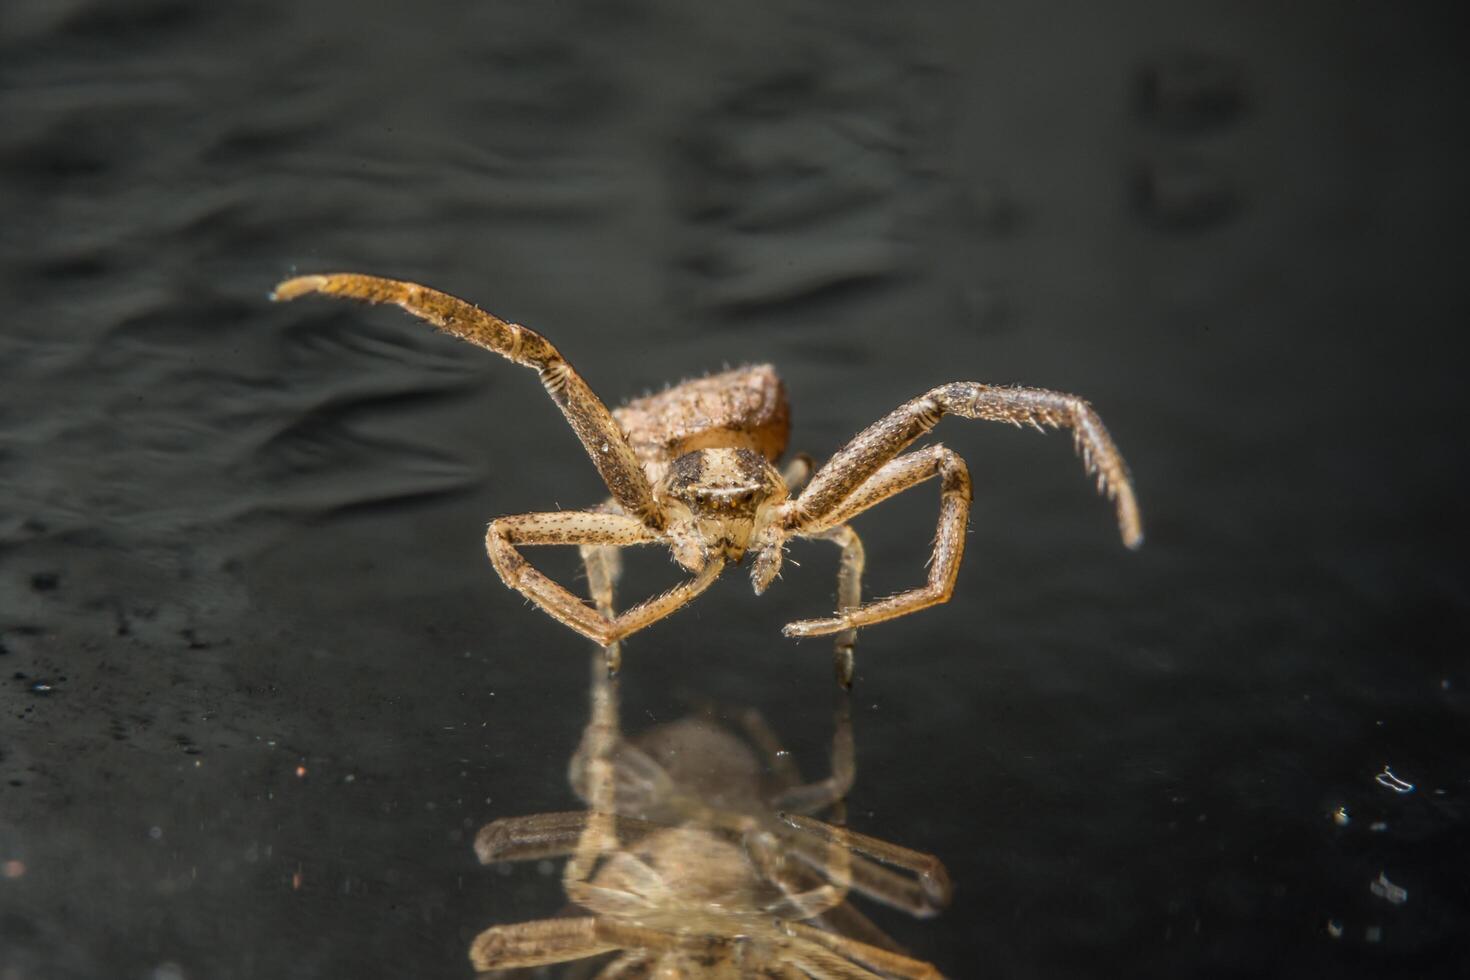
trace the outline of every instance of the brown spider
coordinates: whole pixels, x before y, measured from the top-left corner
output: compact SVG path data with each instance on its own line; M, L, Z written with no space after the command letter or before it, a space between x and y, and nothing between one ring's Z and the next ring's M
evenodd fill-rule
M839 672L848 678L855 630L949 600L962 558L971 494L969 473L961 457L937 443L906 454L904 449L935 426L944 415L1069 429L1099 489L1114 500L1123 543L1134 549L1143 541L1141 520L1126 467L1101 420L1086 401L1071 395L1040 389L957 382L941 385L897 408L853 438L814 473L800 460L784 476L772 466L786 448L790 414L783 386L771 365L751 366L685 382L611 412L557 350L537 332L495 317L456 297L416 284L354 273L300 276L278 284L272 298L285 301L316 292L398 306L448 333L536 369L546 390L566 417L613 496L598 509L509 515L490 522L485 544L500 578L563 624L605 647L673 612L707 589L726 567L754 551L750 580L759 595L777 578L786 542L793 537L826 539L842 548L838 612L832 617L791 622L782 631L793 638L838 633ZM662 541L693 578L614 617L600 613L529 564L517 549L524 545L628 546ZM925 586L862 605L859 601L863 546L846 522L870 507L937 475L941 483L941 507ZM811 478L794 498L791 491L809 474Z
M475 850L484 864L568 855L563 886L574 905L559 917L490 927L474 940L469 957L479 971L501 971L583 960L598 980L640 977L884 978L940 978L934 967L911 957L845 900L850 888L921 917L934 914L950 900L949 880L938 859L802 815L839 805L854 776L846 695L839 697L831 778L805 785L763 721L753 711L743 715L744 739L701 717L663 725L627 741L619 735L616 681L605 671L600 655L593 662L592 715L571 768L572 783L591 810L496 819L477 834ZM762 748L772 773L769 780L751 746Z

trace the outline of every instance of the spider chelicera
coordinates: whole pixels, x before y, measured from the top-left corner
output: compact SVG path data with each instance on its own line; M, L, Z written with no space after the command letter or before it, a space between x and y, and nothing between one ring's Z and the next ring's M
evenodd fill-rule
M962 557L972 489L967 467L956 453L936 443L905 454L904 450L948 414L1036 427L1070 428L1087 468L1114 503L1123 543L1133 549L1143 542L1141 518L1125 464L1097 413L1081 397L1042 389L959 382L940 385L900 406L855 436L814 473L802 458L782 473L773 466L787 446L789 410L783 386L771 365L749 366L689 381L611 411L548 340L526 327L506 322L461 299L418 284L353 273L301 276L279 283L272 296L281 302L314 293L396 305L443 331L536 370L544 387L569 422L611 493L611 500L593 509L508 515L491 521L485 544L500 577L560 622L606 648L677 610L707 589L724 570L752 551L751 581L758 595L779 575L785 543L793 537L826 539L842 548L836 615L792 622L782 630L790 638L837 634L839 674L849 680L855 629L905 615L950 599ZM580 545L584 551L663 542L692 578L615 616L600 612L529 564L517 548L530 545ZM926 585L890 597L861 604L862 544L846 522L892 496L936 476L941 482L941 506Z

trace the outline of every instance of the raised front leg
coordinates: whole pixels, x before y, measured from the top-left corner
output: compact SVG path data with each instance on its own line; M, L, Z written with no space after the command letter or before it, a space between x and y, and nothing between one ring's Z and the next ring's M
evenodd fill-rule
M961 457L939 444L893 459L857 488L832 517L844 520L900 492L937 475L941 477L941 505L933 551L930 558L928 580L923 587L847 610L840 609L834 618L795 621L782 628L785 636L802 637L844 632L908 614L950 599L963 553L972 490L968 471ZM806 533L820 536L824 531Z
M530 565L517 549L517 545L602 545L623 546L646 543L656 539L652 531L633 517L581 510L514 515L493 520L485 537L490 560L505 583L525 595L555 619L605 648L677 610L709 587L724 569L723 560L711 560L697 576L612 618L586 605L581 599Z
M613 496L625 512L655 530L664 527L665 518L654 497L646 476L610 411L554 346L541 335L525 327L504 321L457 297L414 283L352 273L301 276L278 283L271 297L278 301L289 301L311 293L345 297L375 304L393 304L451 335L504 356L513 362L536 369L546 391L563 413Z
M834 525L857 511L845 505L850 497L909 444L932 429L945 414L1031 426L1042 432L1047 427L1072 429L1075 443L1089 473L1097 473L1098 488L1114 501L1121 535L1126 546L1137 549L1143 542L1142 523L1127 468L1100 418L1086 401L1076 396L1043 389L993 386L974 382L958 382L939 386L895 410L854 437L817 472L789 510L787 525L796 534Z

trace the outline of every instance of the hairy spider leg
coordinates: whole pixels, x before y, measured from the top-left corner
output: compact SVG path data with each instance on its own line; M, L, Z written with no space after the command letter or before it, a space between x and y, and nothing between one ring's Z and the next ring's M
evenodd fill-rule
M816 472L789 510L788 527L796 533L833 525L840 506L880 468L918 438L931 430L945 414L1035 427L1070 428L1088 473L1097 474L1098 489L1114 501L1123 543L1136 550L1143 542L1142 522L1125 463L1102 422L1088 402L1076 396L1038 388L994 386L975 382L956 382L939 386L904 404L857 435Z
M350 298L373 304L393 304L453 336L502 355L513 362L536 370L546 391L568 421L621 510L653 529L662 529L666 518L656 501L646 475L610 411L567 360L546 338L526 327L500 319L457 297L416 283L352 273L299 276L279 283L271 295L275 301L289 301L311 293Z
M927 585L829 618L797 621L782 630L787 636L814 636L846 631L905 615L950 599L962 554L971 493L968 471L959 456L937 444L904 456L899 453L933 428L945 414L1035 427L1071 428L1088 472L1097 474L1098 488L1114 501L1121 535L1126 546L1137 549L1143 541L1142 521L1126 466L1102 422L1087 402L1071 395L1041 389L997 387L973 382L959 382L941 386L903 405L856 436L813 475L800 496L788 505L784 524L789 535L815 537L884 500L934 476L941 477L941 508Z
M855 614L861 606L861 581L865 563L865 552L861 540L854 530L845 524L804 535L829 541L841 548L838 573L837 606L839 615ZM854 654L857 632L855 625L836 632L834 640L834 672L840 688L850 689L853 681Z
M583 600L533 567L516 548L522 545L626 546L657 541L656 533L640 521L627 515L593 511L558 511L505 516L491 522L485 539L490 560L504 582L537 604L552 617L606 649L624 637L662 619L705 591L724 570L725 560L713 557L696 576L614 617L587 606Z
M622 572L620 551L615 546L582 544L579 551L587 575L589 592L598 613L609 622L615 619L614 592ZM609 674L615 674L620 670L622 641L614 641L603 649L606 668ZM606 502L599 510L606 511L617 506L615 502Z
M845 502L837 516L846 518L937 475L941 477L941 506L926 585L849 610L840 610L835 618L796 621L782 628L785 636L801 637L852 631L859 627L899 617L948 600L952 594L963 555L972 492L968 470L961 457L941 445L934 445L893 459L856 490L851 508ZM801 536L819 536L821 531Z

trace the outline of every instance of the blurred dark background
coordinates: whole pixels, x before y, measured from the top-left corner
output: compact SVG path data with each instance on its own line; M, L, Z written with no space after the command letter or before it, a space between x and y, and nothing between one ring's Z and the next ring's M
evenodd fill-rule
M931 922L872 914L949 976L1460 976L1469 966L1466 518L1460 335L1468 321L1466 61L1453 3L997 3L198 3L6 0L0 22L0 869L0 979L467 976L467 942L486 925L548 916L563 903L555 868L481 869L469 841L487 819L574 806L564 770L586 716L586 644L504 589L483 556L489 517L601 500L598 478L531 374L383 309L266 300L280 277L338 268L411 278L454 292L550 336L610 403L731 363L775 362L794 401L793 447L824 458L860 428L929 386L957 378L1059 387L1093 400L1132 465L1150 538L1128 554L1064 438L947 420L936 436L968 458L977 489L966 563L952 603L863 633L858 652L856 829L940 855L958 884L954 908ZM831 610L835 556L821 543L795 546L784 580L758 600L740 574L627 646L624 688L630 730L673 719L703 699L761 710L811 776L821 774L832 725L828 644L782 640L780 624ZM874 596L917 584L933 532L935 493L926 487L862 519ZM630 562L628 602L674 580L663 554ZM546 567L575 582L573 556L546 553Z

